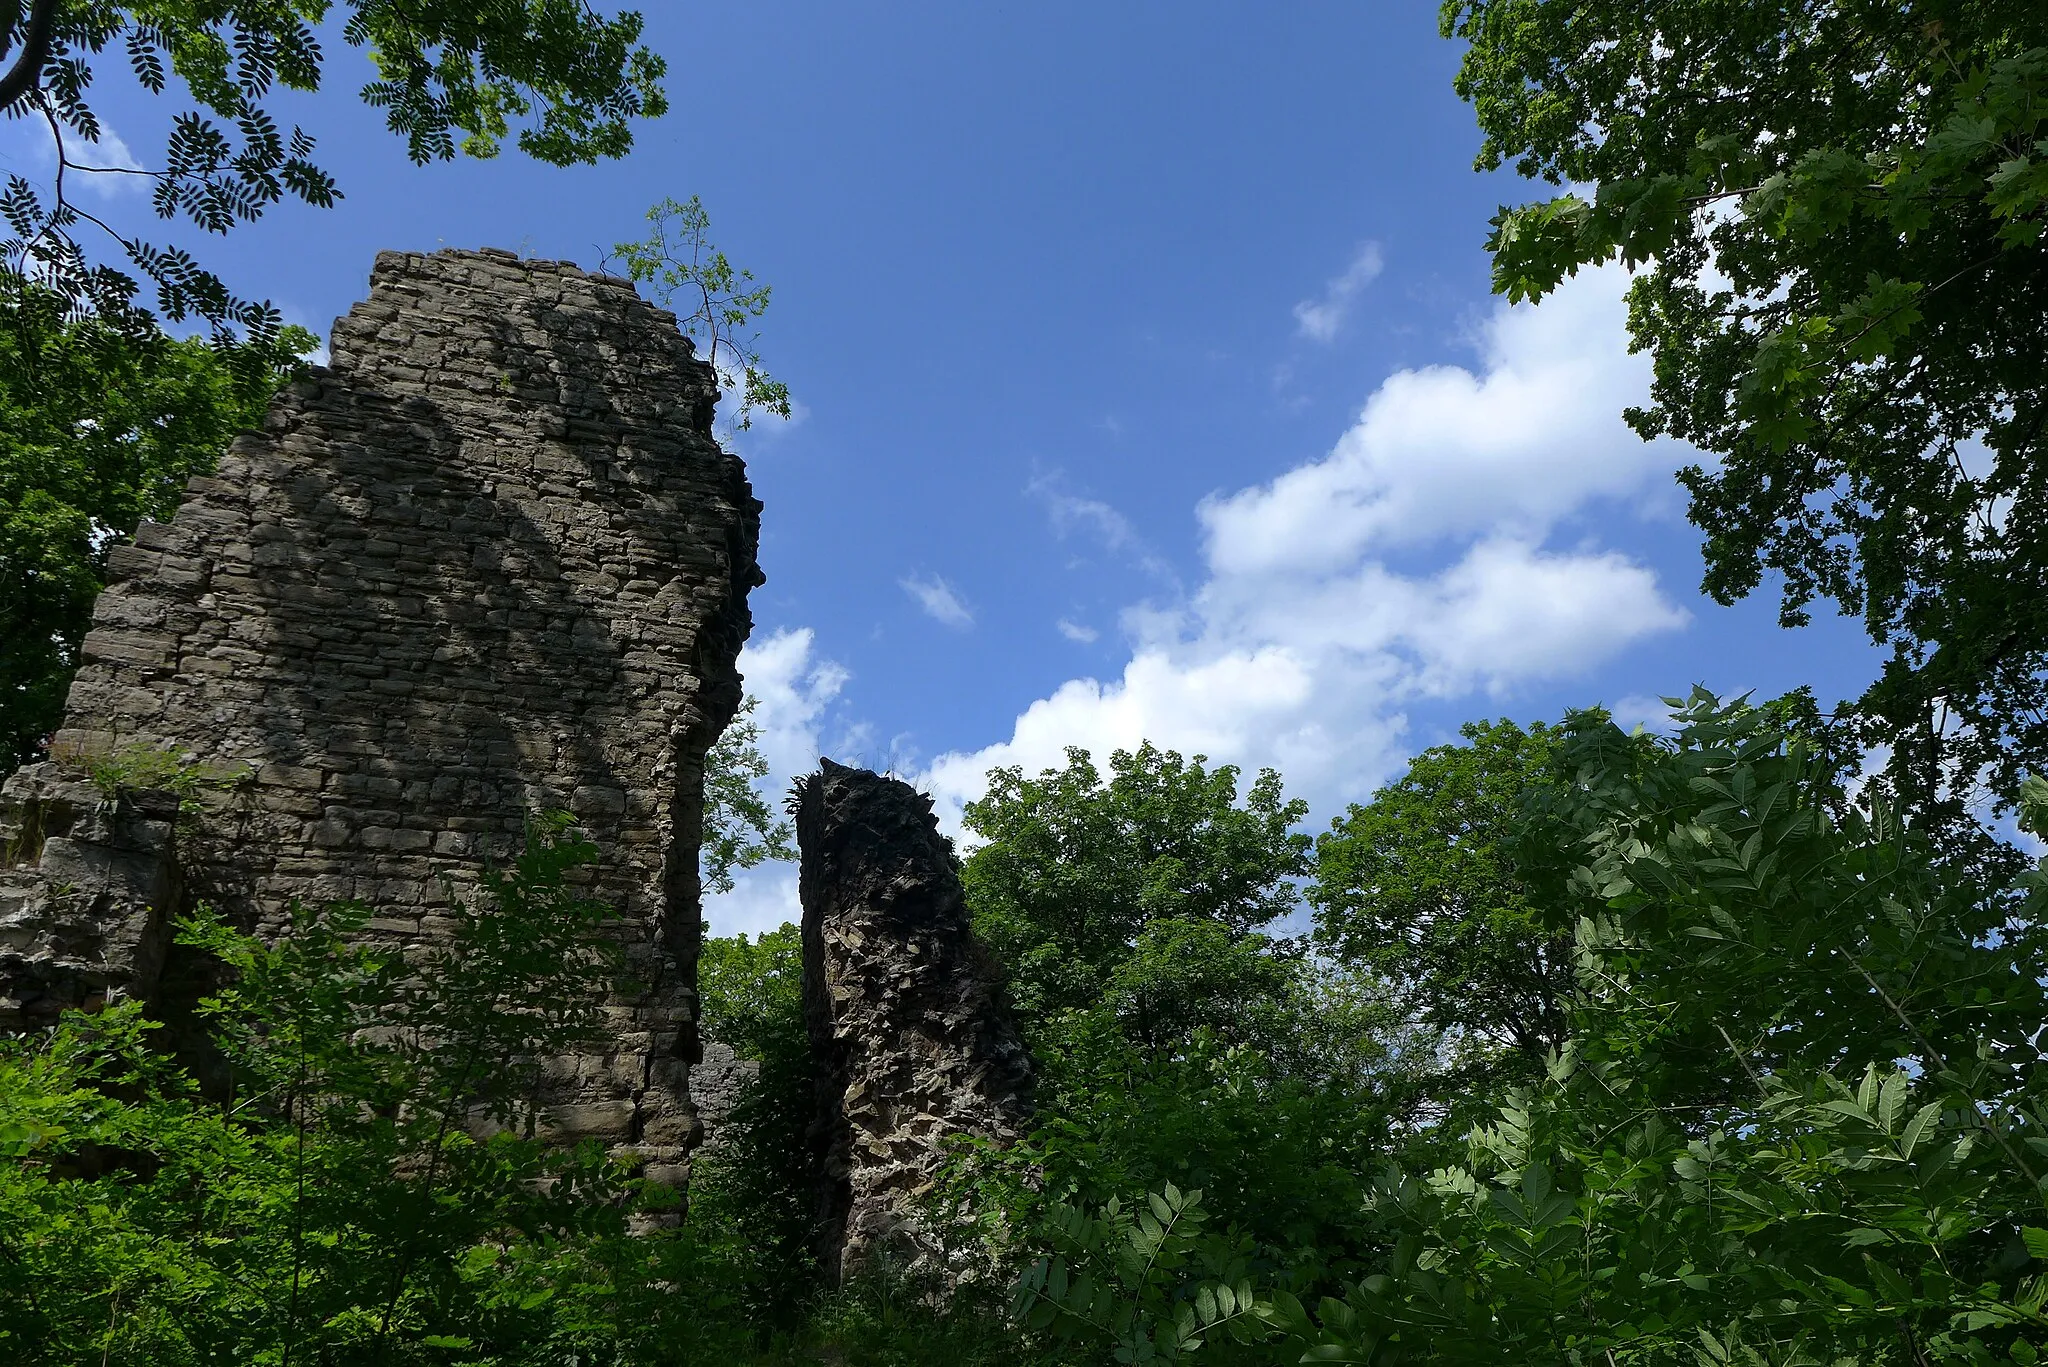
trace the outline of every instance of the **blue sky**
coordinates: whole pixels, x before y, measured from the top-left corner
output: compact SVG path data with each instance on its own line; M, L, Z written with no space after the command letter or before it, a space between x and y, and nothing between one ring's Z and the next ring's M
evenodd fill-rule
M363 294L376 250L493 245L590 264L660 197L701 195L720 245L776 288L763 353L801 408L738 439L766 508L756 636L746 661L780 779L824 753L918 777L954 812L991 762L1046 766L1070 743L1105 751L1143 738L1247 766L1276 765L1323 823L1470 717L1555 718L1565 707L1602 701L1640 719L1660 693L1816 687L1825 702L1860 691L1875 663L1853 622L1780 632L1768 596L1728 610L1698 596L1698 541L1670 475L1691 453L1637 442L1618 415L1645 393L1645 360L1626 356L1616 275L1583 276L1538 309L1505 310L1487 291L1486 219L1541 189L1470 170L1478 133L1451 86L1459 51L1435 34L1434 5L1125 3L664 6L649 13L649 41L669 58L673 109L622 163L563 171L519 159L417 168L353 95L362 59L334 40L328 92L278 106L313 132L346 197L336 210L287 209L203 246L233 284L319 331ZM142 164L159 154L164 112L107 73L100 107ZM774 924L793 903L787 875L768 870L709 911L719 930ZM35 168L37 147L21 125L0 131L0 162ZM145 224L140 199L113 192L103 211Z

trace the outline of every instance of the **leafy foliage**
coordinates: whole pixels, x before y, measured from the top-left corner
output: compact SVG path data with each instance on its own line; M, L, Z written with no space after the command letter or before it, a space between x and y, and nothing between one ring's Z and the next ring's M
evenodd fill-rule
M801 941L797 927L787 924L750 941L745 934L705 940L699 964L703 1036L727 1045L757 1067L719 1131L716 1145L697 1161L692 1182L693 1223L713 1223L734 1237L733 1262L744 1270L741 1293L759 1317L789 1319L808 1291L807 1280L791 1273L816 1270L817 1178L809 1133L817 1103L816 1078L803 1011Z
M221 279L181 248L160 248L122 233L79 206L70 187L83 175L126 175L148 183L154 212L218 234L255 219L288 196L324 208L340 197L338 184L314 162L315 140L298 126L286 131L265 106L274 90L317 91L326 59L315 30L335 8L328 0L158 0L133 6L91 0L10 0L0 8L0 54L11 55L5 113L44 124L54 141L58 172L48 187L11 174L0 194L0 215L12 236L0 243L0 296L17 295L30 280L54 292L74 316L90 315L140 338L155 330L129 267L154 286L156 307L168 320L203 319L222 337L238 327L267 346L279 330L275 309L235 297ZM481 5L434 0L349 0L339 31L344 42L369 53L377 75L358 92L402 138L413 162L496 156L507 138L541 162L569 165L622 156L632 146L631 120L665 113L664 61L639 44L643 21L636 12L605 19L579 0L499 0ZM195 107L174 117L160 170L95 167L78 145L99 143L104 130L88 99L96 70L107 60L124 61L145 89L160 95L177 79ZM99 262L76 233L96 227L118 247L123 267Z
M1504 720L1464 726L1465 744L1433 747L1416 756L1404 777L1378 790L1369 804L1355 805L1318 840L1316 879L1308 894L1317 911L1317 942L1342 958L1396 981L1420 1019L1436 1027L1506 1044L1534 1059L1564 1042L1564 1003L1573 986L1569 934L1548 929L1516 872L1510 851L1529 794L1547 780L1555 735L1541 724L1526 729Z
M1388 1171L1373 1199L1393 1241L1387 1263L1318 1315L1324 1360L1359 1362L2034 1362L2048 1326L2028 1235L2042 1216L2039 1024L2044 1006L2036 916L2005 895L1961 885L1882 807L1837 820L1825 763L1762 710L1693 696L1672 739L1624 735L1598 715L1571 720L1524 866L1553 853L1536 882L1547 910L1574 923L1579 976L1570 1043L1551 1057L1544 1079L1470 1134L1465 1161L1427 1174Z
M2048 992L2040 973L2039 876L2011 889L1981 884L1878 800L1847 801L1833 757L1784 710L1694 696L1676 702L1674 735L1624 734L1598 711L1544 734L1547 773L1495 750L1496 770L1447 746L1439 774L1522 784L1491 845L1514 875L1523 924L1572 946L1558 999L1565 1029L1529 1085L1491 1095L1492 1113L1462 1138L1391 1127L1368 1093L1316 1118L1314 1132L1378 1138L1327 1154L1334 1185L1301 1200L1275 1187L1310 1170L1307 1150L1262 1142L1297 1108L1284 1087L1208 1089L1180 1068L1204 1052L1065 1089L1061 1112L1025 1147L1030 1181L984 1182L983 1199L1035 1234L1017 1284L1019 1313L1084 1360L1165 1361L1194 1351L1207 1315L1224 1306L1243 1333L1199 1346L1217 1361L1396 1363L2034 1363L2048 1338L2041 1042ZM1204 1186L1238 1193L1212 1244L1180 1238L1157 1208L1134 1223L1122 1192L1166 1193L1162 1172L1224 1152L1244 1166L1203 1175ZM1251 1095L1274 1122L1213 1143L1229 1095ZM1261 1217L1274 1208L1319 1211L1300 1244L1276 1239ZM1242 1048L1205 1058L1221 1077L1258 1057ZM2048 783L2029 784L2028 821L2048 821ZM1178 1262L1148 1264L1152 1247L1175 1248Z
M1107 783L1084 750L1068 749L1068 767L1027 780L1018 768L992 770L986 795L966 807L965 825L986 842L966 859L962 875L977 934L1011 968L1013 997L1027 1022L1047 1021L1063 1010L1093 1006L1148 932L1171 939L1199 934L1198 924L1218 926L1232 937L1244 937L1292 909L1298 896L1292 879L1308 872L1311 841L1291 829L1307 811L1305 802L1284 800L1279 775L1263 770L1239 806L1238 771L1231 765L1206 770L1204 756L1189 760L1148 745L1112 754ZM1126 973L1121 993L1130 1004L1192 1020L1202 1012L1200 992L1175 998L1163 981L1147 996ZM1170 919L1183 923L1179 930L1159 928Z
M1056 1251L1036 1259L1017 1281L1014 1313L1030 1329L1049 1330L1056 1341L1093 1340L1116 1363L1177 1363L1193 1356L1207 1344L1247 1344L1268 1336L1240 1253L1227 1238L1200 1234L1207 1217L1199 1191L1184 1192L1171 1184L1130 1208L1114 1197L1095 1216L1063 1203L1052 1208L1045 1230ZM1231 1360L1212 1351L1204 1360Z
M793 412L787 385L770 377L762 367L754 325L770 304L772 286L755 284L752 272L737 268L709 240L709 218L697 196L682 204L666 197L647 211L654 230L645 241L617 243L612 250L629 279L647 286L655 302L674 309L678 293L690 307L690 313L677 312L683 332L708 346L706 360L718 372L721 388L737 391L740 401L734 425L741 431L750 428L756 407L788 420ZM728 355L721 366L721 347Z
M702 1030L707 1036L733 1047L741 1057L756 1060L788 1051L790 1038L803 1034L802 961L799 929L792 923L750 938L743 932L730 937L706 937L700 952L698 978Z
M699 858L704 889L718 894L733 891L733 869L752 869L765 862L794 860L793 829L787 820L778 821L759 785L770 769L758 746L761 729L751 718L760 700L751 696L744 699L734 718L705 757L703 834Z
M1140 921L1093 1003L1059 1013L1035 1132L1010 1150L968 1145L933 1194L966 1240L957 1267L988 1271L943 1305L886 1278L826 1293L809 1280L808 1068L797 929L706 941L700 969L706 1029L761 1065L761 1077L700 1164L681 1228L631 1235L632 1184L596 1152L549 1147L532 1108L538 1058L593 1030L605 980L604 915L570 890L587 848L556 823L463 922L448 951L404 962L362 939L360 909L309 915L292 941L265 949L212 922L189 931L241 969L211 1010L237 1089L217 1104L146 1043L151 1026L127 1003L0 1057L0 1332L50 1361L186 1361L210 1346L235 1361L689 1362L1078 1363L2033 1364L2048 1341L2043 1076L2042 877L1986 887L1878 800L1848 801L1833 757L1785 711L1694 694L1668 736L1623 733L1600 711L1431 756L1444 784L1397 786L1424 823L1448 808L1438 798L1521 787L1515 816L1479 830L1517 890L1517 925L1571 937L1561 1037L1526 1083L1478 1073L1480 1124L1451 1135L1407 1109L1434 1049L1380 986L1210 917ZM1199 1014L1145 1017L1130 994L1187 1002L1220 991L1255 1027L1228 1038ZM2048 824L2048 783L2028 784L2027 821ZM1011 1287L1007 1326L982 1296L991 1279ZM1014 828L1032 835L1072 814L1043 810Z
M1042 1228L1062 1202L1090 1210L1183 1183L1216 1192L1206 1209L1227 1225L1259 1276L1318 1282L1361 1271L1373 1237L1361 1218L1367 1175L1392 1153L1390 1112L1376 1087L1350 1080L1318 1079L1291 1073L1257 1050L1198 1035L1175 1057L1144 1056L1100 1022L1069 1039L1071 1057L1060 1060L1057 1090L1031 1136L1007 1153L976 1151L962 1156L952 1200L996 1263L1015 1254L1016 1232Z
M0 1057L0 1199L8 1253L0 1261L0 1340L36 1362L376 1362L521 1360L519 1344L547 1328L547 1278L530 1275L560 1238L623 1236L630 1195L623 1176L593 1144L567 1149L537 1136L535 1100L545 1056L597 1040L612 967L609 910L574 893L568 875L595 854L561 818L539 823L515 866L491 876L478 903L458 910L448 945L409 959L362 939L369 909L345 906L303 915L291 939L267 947L206 916L187 925L186 938L221 955L239 974L204 1010L232 1069L232 1094L218 1104L148 1041L155 1028L130 1001L95 1016L69 1014L46 1040L8 1044Z
M1540 297L1583 266L1617 257L1639 269L1629 307L1632 340L1656 358L1652 405L1628 415L1643 436L1676 435L1715 458L1681 473L1706 542L1706 591L1725 604L1780 578L1783 622L1801 624L1819 598L1861 615L1873 640L1891 649L1882 676L1840 719L1855 741L1891 747L1887 784L1911 809L1960 818L1981 776L2009 802L2022 775L2048 763L2048 549L2044 549L2044 288L2048 288L2048 13L2030 0L1759 4L1740 0L1601 0L1566 6L1535 0L1446 0L1443 30L1470 43L1458 81L1486 134L1479 162L1583 189L1502 212L1494 224L1495 287L1513 299Z
M169 520L190 477L210 474L234 433L257 426L274 389L314 344L302 329L286 328L270 343L249 343L229 353L160 335L130 336L97 320L62 322L60 299L44 290L0 302L0 741L7 764L29 760L57 724L95 598L105 581L108 553L145 520Z
M1205 1211L1228 1223L1231 1248L1251 1274L1328 1284L1366 1252L1358 1174L1385 1159L1411 1066L1401 1021L1377 978L1355 974L1257 930L1295 905L1294 878L1308 869L1311 842L1291 829L1304 808L1283 798L1278 776L1265 772L1240 804L1236 774L1148 746L1114 755L1107 784L1083 752L1070 750L1068 767L1027 781L1016 770L991 773L988 797L968 808L967 824L986 841L968 857L963 874L977 930L1009 967L1038 1061L1039 1126L1008 1152L971 1148L954 1168L947 1213L979 1242L969 1253L1003 1268L1033 1239L1072 1239L1117 1225L1122 1203L1175 1188L1213 1193ZM1187 1351L1178 1308L1197 1287L1171 1291L1134 1279L1119 1309L1069 1306L1053 1321L1065 1335L1173 1359ZM1041 1310L1067 1294L1041 1280ZM1087 1296L1112 1294L1104 1272Z

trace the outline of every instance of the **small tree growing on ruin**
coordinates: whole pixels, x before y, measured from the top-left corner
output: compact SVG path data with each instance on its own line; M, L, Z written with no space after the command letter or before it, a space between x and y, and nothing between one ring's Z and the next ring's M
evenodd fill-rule
M750 428L755 408L789 419L793 411L787 386L762 369L754 323L768 308L773 287L755 282L752 272L734 267L725 254L709 241L709 216L695 195L684 204L667 197L650 208L646 216L654 231L643 241L617 243L600 261L605 269L621 268L628 279L644 286L652 301L675 312L682 331L707 349L705 358L718 373L721 388L736 393L741 402L733 424L741 431ZM678 295L689 308L687 314L676 302Z

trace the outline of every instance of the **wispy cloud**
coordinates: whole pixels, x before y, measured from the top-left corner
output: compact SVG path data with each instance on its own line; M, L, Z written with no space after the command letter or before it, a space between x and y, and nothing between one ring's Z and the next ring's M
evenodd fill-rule
M912 575L899 581L901 586L930 617L951 628L961 631L970 628L974 621L973 613L955 589L941 577L934 575L927 577Z
M1096 540L1109 554L1124 557L1149 574L1171 585L1179 581L1171 566L1151 548L1124 514L1105 501L1074 494L1066 488L1063 471L1056 470L1038 472L1026 487L1026 493L1043 504L1057 536L1080 534Z
M108 124L101 122L97 141L87 140L71 129L65 135L66 156L74 172L66 181L67 189L75 193L79 188L104 201L128 194L140 194L148 189L147 177L135 174L145 169L123 138ZM55 144L44 124L24 121L0 125L0 165L19 166L37 176L49 176L56 168Z
M1057 534L1064 535L1081 528L1100 539L1107 550L1120 551L1134 545L1138 539L1134 528L1125 516L1106 502L1075 495L1064 489L1062 472L1056 471L1037 473L1026 487L1026 493L1043 502Z
M1298 302L1293 309L1300 335L1316 342L1327 343L1334 339L1348 316L1356 296L1382 272L1385 263L1378 243L1368 241L1360 246L1349 265L1342 273L1328 281L1320 297Z
M1060 618L1056 623L1057 630L1068 640L1080 644L1091 644L1099 638L1099 632L1093 628L1064 618Z
M109 125L101 123L97 142L73 147L71 158L76 164L98 171L138 172L145 169L122 137ZM127 181L130 185L141 186L141 181Z

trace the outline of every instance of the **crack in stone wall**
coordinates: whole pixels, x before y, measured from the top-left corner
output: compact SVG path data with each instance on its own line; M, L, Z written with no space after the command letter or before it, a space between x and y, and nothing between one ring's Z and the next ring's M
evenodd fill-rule
M749 630L760 511L741 464L710 437L717 380L674 323L622 281L497 251L379 256L368 297L335 326L329 365L288 386L260 432L238 439L213 477L192 480L177 516L116 550L50 763L9 780L0 828L17 852L0 880L0 1024L44 1018L113 986L147 997L174 1018L205 986L205 967L163 943L168 886L138 890L166 849L145 830L116 811L77 824L81 771L98 757L156 748L241 780L209 799L166 876L261 935L283 934L292 904L357 899L379 908L374 933L403 940L441 937L484 860L514 853L530 811L571 809L602 851L594 889L626 915L630 976L645 989L613 1006L614 1040L603 1056L559 1061L544 1116L554 1133L638 1147L652 1175L679 1179L696 1124L686 1077L697 1052L695 995L703 757L741 700L736 656ZM115 865L89 906L52 866ZM33 833L45 815L69 811L66 833L46 842Z
M973 937L952 846L938 831L930 800L903 782L823 760L820 772L801 782L797 799L805 1011L819 1082L817 1117L812 1128L813 1158L821 1175L820 1222L824 1268L837 1281L857 1275L886 1252L914 1274L947 1280L940 1241L919 1219L921 1201L930 1193L950 1136L964 1133L1005 1144L1018 1138L1029 1121L1032 1063L1002 996L1000 968Z

